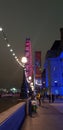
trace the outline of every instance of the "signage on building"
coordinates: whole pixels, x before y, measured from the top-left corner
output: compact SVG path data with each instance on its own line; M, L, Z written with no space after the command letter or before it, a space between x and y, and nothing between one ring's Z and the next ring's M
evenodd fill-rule
M36 51L35 54L35 78L41 78L41 51Z

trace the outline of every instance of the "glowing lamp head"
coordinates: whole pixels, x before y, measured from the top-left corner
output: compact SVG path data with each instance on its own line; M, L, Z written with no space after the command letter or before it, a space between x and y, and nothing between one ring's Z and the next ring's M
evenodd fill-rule
M33 79L31 78L33 77L29 76L29 80Z
M21 62L25 65L27 62L27 58L26 57L22 57Z
M0 32L4 31L3 30L2 26L1 28L0 26Z

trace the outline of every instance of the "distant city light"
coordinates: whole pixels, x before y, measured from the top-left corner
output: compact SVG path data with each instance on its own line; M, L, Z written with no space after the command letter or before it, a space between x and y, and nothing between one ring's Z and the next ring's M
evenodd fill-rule
M56 83L59 81L54 81Z
M7 40L6 36L4 39Z
M15 56L15 59L17 59L17 56Z
M17 57L16 61L19 61Z
M7 44L7 47L10 47L10 44Z
M10 53L11 52L14 50L10 49Z
M14 56L15 56L15 53L11 54Z
M32 81L30 85L33 86L33 82Z
M45 84L45 81L43 81L43 84Z
M0 31L3 31L3 29L4 28L0 27Z

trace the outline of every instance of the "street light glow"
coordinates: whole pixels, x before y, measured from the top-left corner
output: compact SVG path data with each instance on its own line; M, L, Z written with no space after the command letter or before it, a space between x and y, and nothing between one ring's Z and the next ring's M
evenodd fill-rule
M16 61L18 61L18 58L16 58Z
M29 76L29 80L33 79L31 78L33 77Z
M11 54L14 56L15 56L15 53Z
M11 52L14 50L10 49L10 53Z
M0 32L4 31L3 30L2 26L1 28L0 26Z
M7 44L7 47L10 47L10 44Z
M22 57L21 62L24 64L28 63L27 62L27 58L26 57Z
M17 59L17 56L15 56L15 59Z
M5 40L8 40L6 39L8 38L4 37Z

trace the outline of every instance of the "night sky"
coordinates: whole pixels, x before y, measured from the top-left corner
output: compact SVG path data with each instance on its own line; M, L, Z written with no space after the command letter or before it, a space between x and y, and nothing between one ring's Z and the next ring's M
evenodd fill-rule
M26 38L26 37L30 37L30 38L32 45L32 51L34 57L34 51L41 51L42 53L42 69L43 71L43 67L45 55L47 51L48 50L50 49L54 42L56 40L60 39L60 28L63 27L63 0L0 0L0 26L3 27L5 34L7 34L7 37L10 44L11 44L12 48L18 57L20 59L24 54L24 46ZM6 46L6 44L5 39L4 41L1 31L0 34L0 88L6 88L15 87L20 88L22 81L23 69L18 64L15 60L14 58L9 51L9 50Z

